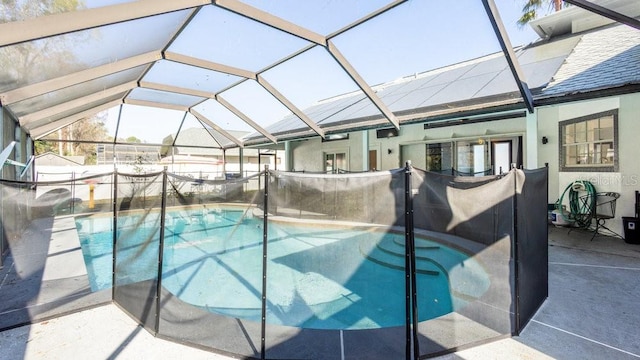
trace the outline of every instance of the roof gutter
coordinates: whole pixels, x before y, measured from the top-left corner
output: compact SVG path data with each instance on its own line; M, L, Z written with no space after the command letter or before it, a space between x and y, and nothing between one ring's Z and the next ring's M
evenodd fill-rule
M556 95L544 97L536 97L534 102L537 107L555 105L567 103L601 98L606 97L617 96L640 92L640 83L632 83L630 84L626 84L616 87L611 87L599 89L595 89L591 91L585 92L564 93Z

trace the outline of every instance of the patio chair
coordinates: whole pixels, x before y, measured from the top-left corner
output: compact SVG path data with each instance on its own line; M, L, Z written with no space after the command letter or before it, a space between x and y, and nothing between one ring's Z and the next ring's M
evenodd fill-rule
M596 226L593 235L591 239L592 241L598 234L600 229L605 229L610 232L620 237L621 236L605 226L605 221L615 217L616 204L617 200L620 196L620 194L615 192L602 192L596 194L596 202L595 206L593 210L593 217L595 220Z

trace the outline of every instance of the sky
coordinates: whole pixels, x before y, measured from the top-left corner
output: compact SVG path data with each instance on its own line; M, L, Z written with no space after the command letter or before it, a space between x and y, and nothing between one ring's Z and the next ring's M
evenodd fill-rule
M403 4L376 18L331 40L369 85L374 85L501 51L500 47L480 0L466 0L448 1L414 0ZM168 50L256 71L267 64L305 46L306 42L257 25L250 20L211 8L200 14ZM263 73L264 78L301 109L323 99L359 89L324 48L315 48L279 66ZM333 33L366 13L388 2L383 0L309 0L305 1L291 0L268 1L264 0L244 0L249 4L288 20L302 23L304 27L325 35ZM178 130L182 117L178 112L149 111L146 107L124 105L123 120L131 117L130 124L119 129L117 137L135 136L149 143L161 143L164 137ZM220 95L264 127L283 118L290 112L269 95L265 95L255 83L248 82ZM528 26L520 28L516 25L524 0L494 0L513 46L525 45L537 39L535 32ZM254 131L223 108L210 100L194 108L225 129ZM107 126L113 134L117 118L118 107L108 112ZM172 84L189 85L187 71L172 77ZM153 100L154 93L141 94ZM189 124L198 124L189 114ZM211 34L203 42L202 32ZM198 82L191 86L205 86ZM217 28L210 24L221 24ZM135 34L129 34L133 41Z

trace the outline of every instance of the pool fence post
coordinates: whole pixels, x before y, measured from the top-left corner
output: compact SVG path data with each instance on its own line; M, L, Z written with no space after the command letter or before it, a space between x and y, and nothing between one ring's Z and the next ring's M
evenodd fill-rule
M518 222L517 223L518 213L518 205L517 196L518 192L517 173L518 171L516 166L513 162L511 165L511 169L513 173L513 189L512 204L513 210L512 214L513 218L512 225L513 236L512 247L513 247L512 252L514 257L513 261L514 287L514 304L515 322L514 320L515 327L514 335L519 335L521 323L520 314L520 293L519 264L520 260L519 255Z
M72 171L71 174L71 190L72 188L71 195L71 199L70 206L71 214L75 214L75 191L76 187L75 176L75 171Z
M112 233L113 237L112 242L112 295L111 297L112 301L115 300L116 276L116 254L117 246L116 248L117 236L117 225L118 223L117 218L118 214L117 203L117 193L118 195L117 183L118 175L117 168L114 168L113 175L113 199L112 203L113 209L113 216Z
M278 189L279 189L279 178L278 174L275 174L273 178L274 180L275 188ZM277 202L271 205L274 213L274 214L272 215L277 216L278 212Z
M268 232L268 211L269 167L267 163L264 167L264 188L263 211L263 247L262 270L263 270L262 277L262 288L261 321L261 359L264 360L266 357L266 308L267 276L267 254Z
M406 311L406 360L419 359L419 350L417 334L417 321L418 317L415 260L414 228L413 219L412 184L411 180L412 170L411 160L408 160L405 166L405 264Z
M161 299L162 279L163 255L164 243L165 227L166 205L167 173L167 166L164 166L162 173L161 209L160 218L159 241L158 263L156 287L156 294L155 333L159 333Z

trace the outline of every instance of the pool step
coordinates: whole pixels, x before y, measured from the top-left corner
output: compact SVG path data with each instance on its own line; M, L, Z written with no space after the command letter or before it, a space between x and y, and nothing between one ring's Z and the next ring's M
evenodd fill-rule
M386 238L379 241L368 239L363 239L360 243L360 250L362 255L369 260L384 266L400 270L405 270L405 259L404 246L398 244L393 240ZM443 269L437 264L425 257L420 257L416 256L416 273L437 276L441 274Z
M423 274L436 275L442 274L447 277L451 291L459 298L470 301L479 297L486 291L489 285L486 273L476 260L472 259L461 253L436 244L432 241L419 238L415 238L416 271ZM405 270L405 249L403 236L387 236L381 240L375 239L363 239L360 244L360 251L366 258L379 264L401 270Z
M433 245L429 243L426 243L426 240L420 238L416 238L415 241L415 245L416 251L423 249L428 250L435 250L440 249L440 245ZM394 237L393 240L394 243L400 246L404 249L405 243L405 238L403 237Z

